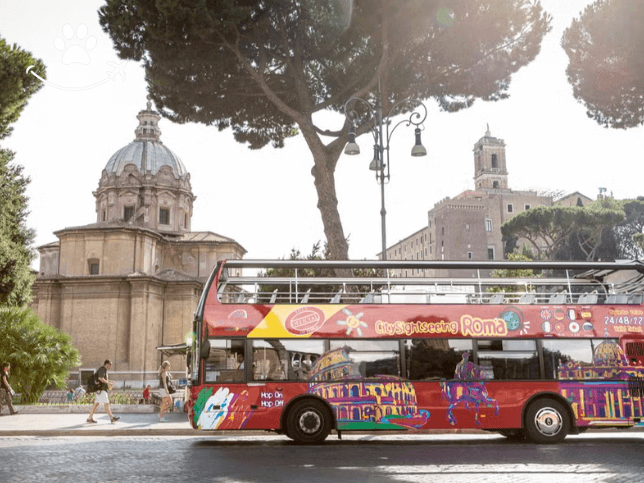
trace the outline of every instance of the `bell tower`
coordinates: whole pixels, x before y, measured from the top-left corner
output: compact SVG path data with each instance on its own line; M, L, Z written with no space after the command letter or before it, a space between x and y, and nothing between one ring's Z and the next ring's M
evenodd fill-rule
M508 189L507 170L506 166L505 145L503 140L491 136L490 130L488 124L486 134L475 144L473 149L475 166L475 175L474 177L476 190L502 189Z

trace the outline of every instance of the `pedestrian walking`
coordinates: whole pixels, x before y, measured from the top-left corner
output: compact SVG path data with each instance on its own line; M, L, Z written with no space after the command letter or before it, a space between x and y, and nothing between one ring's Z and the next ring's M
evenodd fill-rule
M67 396L67 401L71 403L73 401L74 397L74 393L73 389L70 388L68 392L67 393L66 398Z
M2 411L2 406L5 402L9 408L11 415L17 414L19 412L14 409L12 401L15 393L11 386L9 381L10 369L10 363L6 362L7 363L3 363L3 370L0 383L0 415Z
M170 365L169 361L164 361L161 365L159 369L159 381L160 385L159 392L159 396L162 400L160 410L159 420L162 422L168 421L168 419L164 417L166 410L172 406L172 402L171 398L170 393L167 386L168 382Z
M104 361L104 365L97 370L96 376L100 384L100 390L96 393L93 406L87 420L88 423L97 423L93 418L94 413L100 404L104 404L105 409L110 418L111 422L114 423L121 418L113 415L110 408L109 397L108 391L113 387L113 381L109 379L108 372L112 365L111 361L108 359Z

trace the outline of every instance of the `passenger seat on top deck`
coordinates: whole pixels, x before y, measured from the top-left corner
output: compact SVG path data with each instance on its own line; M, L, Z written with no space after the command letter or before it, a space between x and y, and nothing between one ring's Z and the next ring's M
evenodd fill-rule
M552 294L549 298L548 303L551 304L558 304L558 305L567 303L566 302L566 294L564 293L555 293L557 294Z
M628 295L626 294L609 294L605 302L607 304L624 304L628 303Z
M491 298L490 296L489 303L492 304L502 304L505 296L504 292L500 293L493 294Z
M534 293L526 293L521 296L518 303L521 304L531 304L535 303L535 301L536 297Z
M598 295L595 291L590 293L583 293L583 294L579 296L579 298L577 302L579 304L597 304L598 302Z

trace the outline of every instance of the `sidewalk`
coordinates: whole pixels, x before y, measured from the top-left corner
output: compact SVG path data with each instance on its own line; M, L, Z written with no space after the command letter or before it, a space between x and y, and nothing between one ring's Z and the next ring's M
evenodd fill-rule
M188 421L188 414L184 412L177 412L165 413L169 422L160 422L158 413L147 412L143 413L135 413L129 412L123 413L113 410L113 414L121 419L112 424L104 411L97 411L94 416L97 424L91 424L86 422L91 406L87 406L87 410L81 413L51 413L33 412L29 406L17 406L18 414L9 416L6 406L0 417L0 437L13 436L75 436L82 435L89 436L112 435L182 435L191 436L200 435L199 431L193 430Z

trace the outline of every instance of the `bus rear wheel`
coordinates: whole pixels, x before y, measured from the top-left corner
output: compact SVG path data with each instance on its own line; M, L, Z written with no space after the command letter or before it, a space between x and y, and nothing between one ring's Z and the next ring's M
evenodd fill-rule
M557 443L563 441L569 432L570 424L570 419L567 410L560 402L547 398L542 398L531 403L526 412L525 427L525 434L529 440L535 443L542 444Z
M287 422L286 435L297 442L307 444L323 442L330 433L331 425L331 420L328 409L319 401L312 399L297 402L288 415Z

